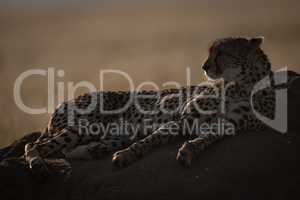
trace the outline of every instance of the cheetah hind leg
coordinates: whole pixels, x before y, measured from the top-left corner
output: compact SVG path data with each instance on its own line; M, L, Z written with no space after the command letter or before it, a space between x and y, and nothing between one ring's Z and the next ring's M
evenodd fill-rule
M39 139L33 143L29 143L25 145L25 159L29 165L29 167L34 175L43 177L48 176L54 174L54 175L59 174L66 175L70 174L71 169L70 164L66 161L62 159L58 159L54 160L50 159L43 160L56 153L61 153L67 150L70 150L75 148L79 139L79 135L64 128L56 137L45 139L47 140ZM54 163L55 167L50 166ZM60 162L60 164L57 163Z
M83 160L96 160L101 159L111 153L121 149L124 148L128 147L132 142L129 137L124 136L119 136L115 135L117 136L108 136L105 138L101 139L98 141L94 141L84 145L81 145L77 147L71 151L67 152L65 152L66 157L70 159Z
M54 158L56 159L47 159L49 158L44 159L38 154L37 149L35 145L31 143L25 145L25 158L29 164L29 168L31 169L32 173L36 178L37 176L39 180L43 180L48 177L54 175L63 176L65 180L69 178L71 174L72 171L70 163L68 162L64 159L58 158L60 159Z
M29 167L33 173L33 174L43 176L41 177L46 177L49 175L49 171L48 167L46 163L40 156L38 152L37 147L36 145L32 143L29 143L25 145L25 158L29 165Z

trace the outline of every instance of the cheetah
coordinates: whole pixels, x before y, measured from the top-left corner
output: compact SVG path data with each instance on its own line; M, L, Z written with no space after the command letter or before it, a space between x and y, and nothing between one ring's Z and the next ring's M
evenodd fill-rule
M46 129L39 139L32 143L28 143L25 147L25 158L33 172L38 171L47 171L47 164L44 160L57 152L63 153L66 158L93 159L101 159L104 155L112 154L112 163L120 168L133 163L143 157L152 150L181 138L186 140L179 149L176 158L180 164L187 167L191 165L193 160L197 158L201 152L213 143L231 135L242 133L248 130L264 130L267 126L255 117L252 106L265 117L274 119L275 99L274 88L268 87L254 94L252 104L250 99L252 89L256 83L266 77L272 77L271 65L267 57L261 48L263 38L259 37L251 38L232 37L216 40L209 49L209 55L202 68L208 80L207 84L202 84L173 89L167 89L159 91L121 91L117 92L105 91L90 93L82 95L73 100L62 103L54 112ZM218 126L209 127L221 121L228 129L228 133L218 131ZM129 128L121 128L124 124L128 124ZM202 124L207 128L203 130Z

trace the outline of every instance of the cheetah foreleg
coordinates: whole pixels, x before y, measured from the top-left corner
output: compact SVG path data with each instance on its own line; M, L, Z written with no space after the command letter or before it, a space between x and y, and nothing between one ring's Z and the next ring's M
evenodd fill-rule
M134 143L127 148L114 153L112 160L113 164L114 164L119 167L123 167L132 163L139 159L140 159L147 153L153 149L166 144L170 143L178 134L179 130L178 130L180 126L177 122L170 122L163 125L150 135L139 141Z

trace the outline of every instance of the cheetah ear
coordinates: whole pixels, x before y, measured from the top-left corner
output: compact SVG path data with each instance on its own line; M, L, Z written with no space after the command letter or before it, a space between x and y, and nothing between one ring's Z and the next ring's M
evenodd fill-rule
M262 36L258 36L260 37L255 37L250 39L250 43L256 47L258 47L263 43L264 37Z

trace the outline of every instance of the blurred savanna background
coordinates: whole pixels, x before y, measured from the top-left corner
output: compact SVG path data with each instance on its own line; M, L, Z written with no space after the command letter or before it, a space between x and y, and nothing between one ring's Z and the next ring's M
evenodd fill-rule
M13 91L15 80L23 72L30 69L46 69L53 66L56 70L62 69L66 72L64 78L56 77L55 82L67 83L71 81L75 83L84 80L92 83L100 89L99 73L101 69L118 69L128 73L133 79L136 87L144 81L153 81L160 86L166 81L176 81L186 86L186 68L190 67L191 71L192 85L204 80L200 66L208 54L207 49L214 39L230 36L265 36L265 42L263 48L271 60L274 70L286 66L293 70L300 71L300 56L299 51L300 37L300 2L296 0L269 0L263 1L253 0L158 0L32 0L0 0L0 90L1 94L0 101L1 116L0 123L0 147L29 132L43 130L49 117L48 113L36 115L27 114L18 108L14 100ZM47 78L42 76L32 76L24 81L22 85L22 97L26 105L35 108L47 106L48 96ZM124 77L116 75L109 75L104 81L104 89L119 90L128 90L128 82ZM55 103L57 106L57 87L54 94ZM82 88L77 94L85 92Z

